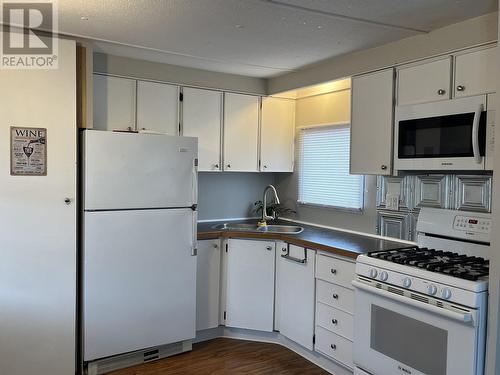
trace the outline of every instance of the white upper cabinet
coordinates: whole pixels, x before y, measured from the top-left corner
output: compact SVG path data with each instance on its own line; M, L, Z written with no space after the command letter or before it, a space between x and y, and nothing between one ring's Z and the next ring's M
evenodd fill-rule
M170 135L178 135L179 119L179 87L172 85L146 81L137 81L137 130L147 130Z
M294 148L295 118L295 100L269 97L264 97L262 101L261 126L261 155L260 170L264 172L293 172Z
M252 172L258 171L258 144L259 122L259 104L260 98L255 96L231 93L224 93L224 171Z
M450 89L451 85L451 57L445 57L447 58L410 66L398 68L398 97L397 104L401 106L404 105L421 103L435 101L450 99L451 95Z
M130 79L94 74L94 95L93 102L94 120L93 129L105 130L124 129L130 128L135 130L136 86L136 81Z
M388 69L376 73L353 77L352 82L351 142L350 159L350 174L358 174L391 175L392 166L392 137L393 131L394 73L393 69Z
M455 82L454 89L455 97L461 97L496 92L496 85L497 55L498 53L497 48L489 48L457 55L455 58Z
M272 332L274 324L275 264L275 241L261 241L228 239L227 262L226 291L226 326Z
M198 137L198 143L199 171L217 171L221 170L221 134L222 112L222 92L192 88L183 88L183 123L182 127L184 136L189 136Z

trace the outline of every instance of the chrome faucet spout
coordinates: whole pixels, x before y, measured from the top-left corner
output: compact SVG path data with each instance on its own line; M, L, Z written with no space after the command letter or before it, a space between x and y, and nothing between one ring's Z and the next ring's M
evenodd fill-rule
M262 222L264 223L268 220L274 220L276 217L274 211L272 216L268 216L267 213L267 195L268 191L272 191L273 193L274 200L276 204L280 204L280 202L276 189L273 185L268 185L264 190L263 197L262 218Z

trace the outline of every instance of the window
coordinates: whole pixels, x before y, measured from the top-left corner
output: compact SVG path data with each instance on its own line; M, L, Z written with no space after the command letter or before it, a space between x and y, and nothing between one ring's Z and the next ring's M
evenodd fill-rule
M350 175L349 170L350 130L349 125L333 125L300 129L299 138L299 203L327 206L346 209L361 210L363 205L364 176Z

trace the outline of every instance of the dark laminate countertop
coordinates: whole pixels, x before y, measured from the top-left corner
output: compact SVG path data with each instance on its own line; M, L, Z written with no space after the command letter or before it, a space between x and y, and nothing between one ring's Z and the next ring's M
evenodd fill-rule
M198 224L198 240L219 238L220 237L229 237L282 240L288 243L312 249L321 250L352 258L356 258L360 254L380 250L386 250L408 246L407 244L395 241L380 239L368 236L335 230L306 225L303 224L280 220L278 224L298 225L304 227L304 232L296 234L256 233L252 232L219 230L213 227L227 221L220 221L204 222ZM254 219L253 220L231 221L234 223L254 223L258 220Z

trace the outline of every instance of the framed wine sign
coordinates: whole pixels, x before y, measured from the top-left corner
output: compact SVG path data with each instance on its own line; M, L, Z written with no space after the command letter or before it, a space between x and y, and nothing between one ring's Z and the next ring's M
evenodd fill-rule
M14 176L47 176L47 128L19 127L11 127L10 142L11 149L10 162L10 174Z

